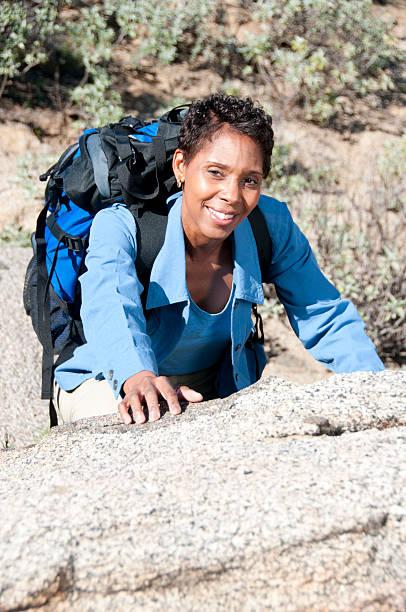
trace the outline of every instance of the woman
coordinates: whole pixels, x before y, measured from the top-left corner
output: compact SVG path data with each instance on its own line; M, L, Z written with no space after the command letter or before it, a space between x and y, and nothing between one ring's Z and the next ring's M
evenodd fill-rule
M164 397L172 414L181 413L180 400L195 402L215 397L223 397L256 381L253 351L245 344L251 332L251 304L263 302L262 282L273 282L295 332L313 356L335 372L385 369L365 331L363 323L351 302L342 298L320 272L307 240L293 222L285 204L260 194L262 181L269 172L273 141L272 118L250 100L215 94L192 104L183 122L173 162L173 172L182 191L168 199L168 223L164 244L153 265L144 313L140 297L143 288L137 277L134 264L137 251L135 221L123 204L115 204L97 214L92 226L86 263L88 271L81 276L82 298L82 317L87 343L76 350L73 357L56 369L56 398L60 421L65 422L88 416L119 411L124 423L154 421L160 418L159 399ZM247 215L257 206L262 211L272 243L272 256L266 275L261 279L256 245ZM267 361L262 350L260 372Z

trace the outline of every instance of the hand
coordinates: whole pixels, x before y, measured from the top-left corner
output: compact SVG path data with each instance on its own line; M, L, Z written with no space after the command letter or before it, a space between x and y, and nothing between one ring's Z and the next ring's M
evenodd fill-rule
M203 396L199 393L186 386L182 386L176 391L172 386L167 378L163 376L156 376L152 371L142 371L137 374L127 379L123 386L125 396L119 405L119 412L122 419L125 424L131 424L132 420L129 410L131 409L135 423L142 424L146 422L146 416L144 410L144 406L148 408L149 421L157 421L161 416L160 411L159 398L161 397L165 399L168 405L170 413L176 415L181 413L181 408L179 400L185 400L189 402L199 402L203 400Z

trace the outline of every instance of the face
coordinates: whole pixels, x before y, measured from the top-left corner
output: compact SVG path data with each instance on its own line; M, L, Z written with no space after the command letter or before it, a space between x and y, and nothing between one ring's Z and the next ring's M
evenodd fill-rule
M249 137L225 126L215 134L211 141L205 142L196 155L186 164L183 154L179 149L175 152L173 166L175 177L183 183L182 220L184 231L192 246L196 247L224 241L241 221L246 218L258 203L262 178L263 155L260 146Z

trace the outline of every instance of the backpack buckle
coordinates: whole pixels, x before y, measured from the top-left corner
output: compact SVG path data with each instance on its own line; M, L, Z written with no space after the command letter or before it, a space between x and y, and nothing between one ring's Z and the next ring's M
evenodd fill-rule
M86 243L87 241L79 237L67 236L66 235L63 239L64 244L71 250L74 251L79 252L85 249L86 247Z

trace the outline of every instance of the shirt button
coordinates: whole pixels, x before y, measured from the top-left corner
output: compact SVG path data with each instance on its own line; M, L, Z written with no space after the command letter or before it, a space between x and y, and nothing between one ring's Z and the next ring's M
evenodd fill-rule
M238 380L238 373L236 373L235 377L236 383Z
M113 370L110 370L108 373L108 379L111 380L112 380L113 376Z
M113 389L116 390L118 385L118 381L116 380L114 380L113 385Z
M233 306L234 311L237 307L238 306L238 302L235 302Z
M241 348L241 344L239 344L235 347L235 351L237 351Z

